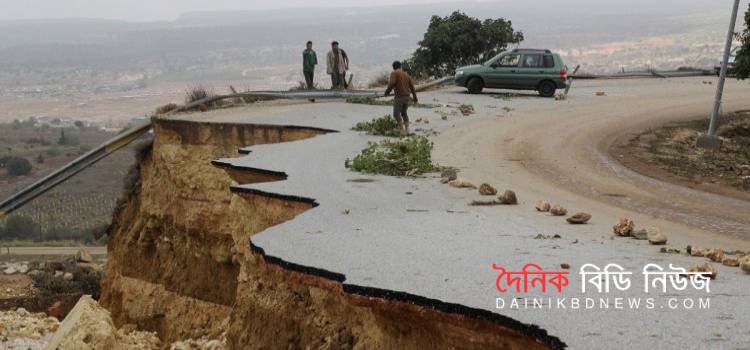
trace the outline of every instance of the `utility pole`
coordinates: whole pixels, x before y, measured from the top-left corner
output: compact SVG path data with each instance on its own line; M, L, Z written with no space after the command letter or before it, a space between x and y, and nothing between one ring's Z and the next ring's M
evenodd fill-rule
M718 84L717 87L713 109L711 114L708 132L699 136L697 140L697 146L703 148L718 149L721 145L721 141L716 135L717 122L720 112L723 93L728 66L728 62L732 44L740 0L735 0L734 3L729 30L727 36Z

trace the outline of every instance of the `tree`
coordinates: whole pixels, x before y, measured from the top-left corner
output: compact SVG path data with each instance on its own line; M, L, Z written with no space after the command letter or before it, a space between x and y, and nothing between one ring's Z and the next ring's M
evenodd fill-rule
M426 32L417 49L405 65L413 75L424 77L434 77L454 74L456 69L461 66L483 62L505 50L509 44L518 44L524 39L522 32L513 30L512 22L502 18L481 20L468 16L460 11L456 11L446 17L433 16Z
M11 176L19 176L26 175L30 173L32 169L32 165L26 158L14 156L10 156L12 157L7 158L5 165L8 173Z
M63 129L61 129L61 133L59 138L58 141L58 145L65 145L68 143L68 139L65 134L65 130Z
M73 135L66 135L64 129L61 129L61 133L59 138L58 141L58 145L67 146L74 146L79 144L79 142L78 138Z
M739 79L745 79L750 77L750 7L749 5L748 10L745 14L745 28L742 32L737 34L737 37L741 44L740 48L736 54L734 72Z

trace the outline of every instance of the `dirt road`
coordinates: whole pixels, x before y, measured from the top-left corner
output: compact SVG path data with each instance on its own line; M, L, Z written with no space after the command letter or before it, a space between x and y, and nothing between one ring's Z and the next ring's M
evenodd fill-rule
M672 239L705 246L725 246L729 248L750 248L750 202L695 190L659 181L636 173L622 166L608 154L610 146L635 132L671 121L692 119L708 116L716 85L713 77L696 78L577 81L567 102L539 98L530 93L512 97L504 103L504 110L491 106L497 102L489 92L479 96L466 95L459 89L450 90L456 100L470 100L480 114L501 115L495 119L478 118L476 122L449 129L435 138L436 149L435 158L441 164L460 167L465 177L496 183L515 190L528 201L542 199L565 205L574 210L588 211L597 218L611 221L613 225L619 217L632 217L638 226L657 226ZM732 80L726 83L724 111L750 109L750 83ZM606 92L606 96L595 96L598 91Z
M100 247L9 247L0 247L0 258L11 256L11 257L26 256L64 256L73 255L81 249L86 249L91 255L106 255L107 253L105 245Z

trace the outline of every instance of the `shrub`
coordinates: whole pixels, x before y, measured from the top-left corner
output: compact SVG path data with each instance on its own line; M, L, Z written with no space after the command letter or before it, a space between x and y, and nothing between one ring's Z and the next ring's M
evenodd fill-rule
M39 273L31 276L35 287L39 290L42 295L71 294L86 294L91 295L95 299L99 299L100 291L101 272L92 269L80 267L71 262L67 262L62 264L63 271L73 273L73 281L67 281L60 277L55 277L55 269L51 268L46 268Z
M380 174L394 176L414 176L429 172L434 169L431 159L431 152L433 145L425 136L416 136L397 141L385 140L379 143L375 142L369 142L367 147L358 154L349 165L348 160L346 165L356 171L372 174Z
M369 122L361 122L356 124L352 129L353 131L367 132L368 134L381 136L394 137L398 137L400 133L398 122L390 115L386 115L382 117L373 119Z
M155 110L155 114L160 115L162 115L173 111L177 109L178 105L174 103L170 103L159 107Z
M187 89L185 102L189 104L190 103L202 100L211 97L215 96L213 90L207 88L201 85L196 85Z
M26 175L30 173L32 169L32 165L27 159L22 157L13 156L6 159L6 167L8 175L13 176L19 176Z

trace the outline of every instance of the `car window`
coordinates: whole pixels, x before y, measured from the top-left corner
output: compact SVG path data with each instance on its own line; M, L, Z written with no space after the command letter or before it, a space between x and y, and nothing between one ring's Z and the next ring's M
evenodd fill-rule
M527 54L523 56L522 65L523 68L538 68L542 67L542 55L538 54Z
M551 55L544 55L543 58L543 67L546 68L552 68L555 66L554 57Z
M517 67L519 63L520 55L514 54L504 56L497 61L497 65L501 67Z

